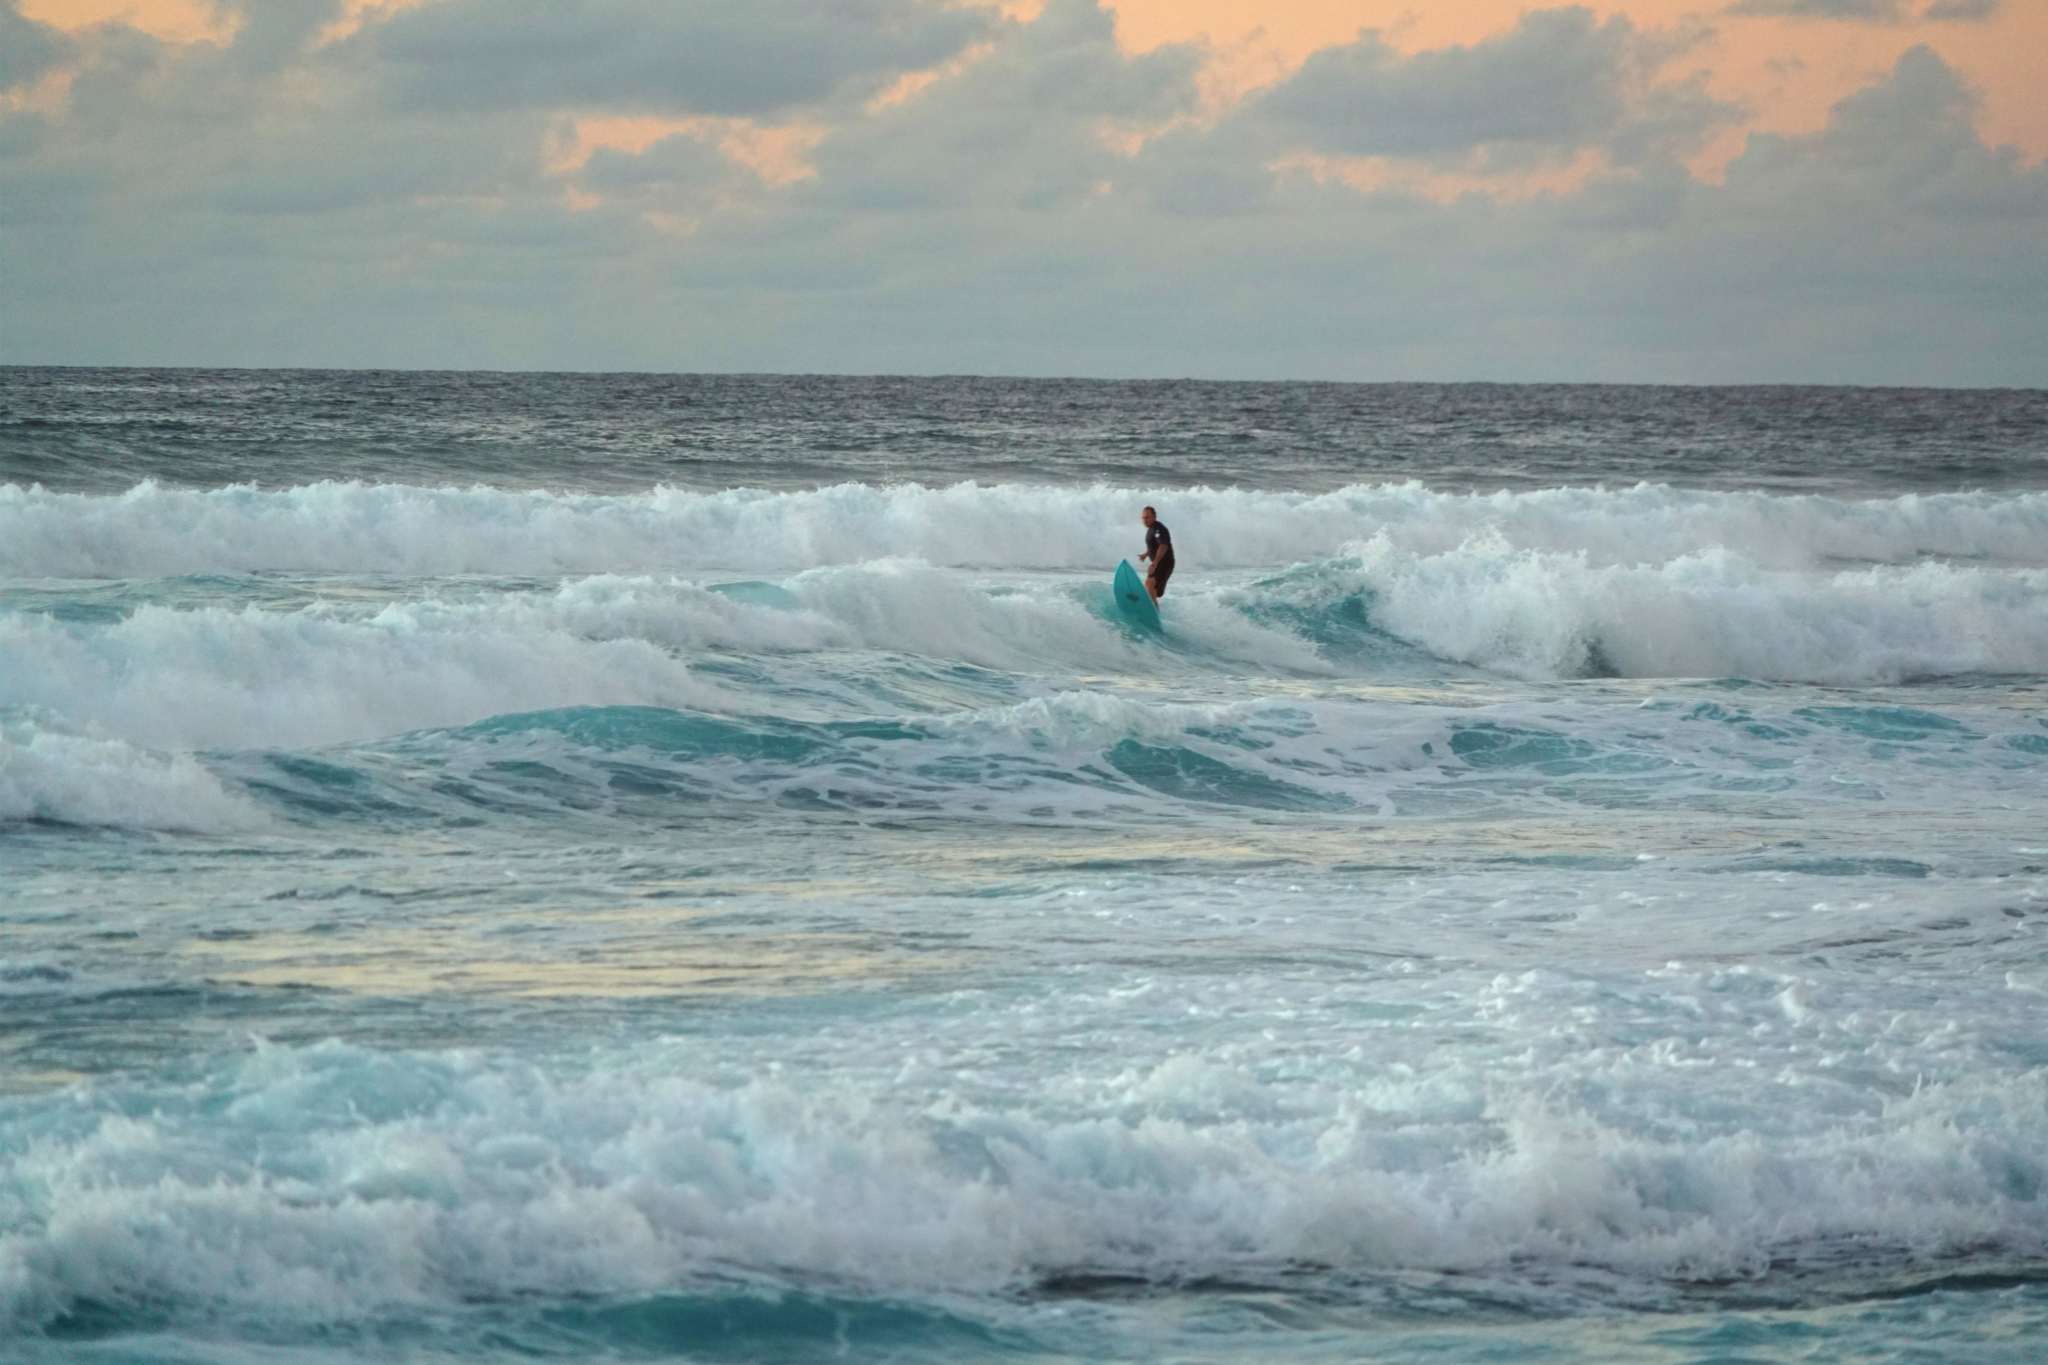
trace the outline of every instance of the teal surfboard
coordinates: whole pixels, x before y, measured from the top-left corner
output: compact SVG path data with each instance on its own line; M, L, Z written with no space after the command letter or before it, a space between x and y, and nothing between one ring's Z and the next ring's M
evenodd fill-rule
M1127 559L1119 563L1115 574L1113 591L1123 612L1138 623L1154 630L1162 629L1160 613L1143 586L1143 581Z

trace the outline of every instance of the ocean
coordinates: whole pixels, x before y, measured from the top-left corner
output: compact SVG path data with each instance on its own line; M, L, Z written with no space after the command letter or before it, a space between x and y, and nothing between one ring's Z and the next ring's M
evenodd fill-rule
M25 1362L659 1361L1770 1362L2037 1362L2048 1342L2048 393L2035 392L0 369L0 1359ZM1159 635L1126 620L1108 591L1151 503L1178 546Z

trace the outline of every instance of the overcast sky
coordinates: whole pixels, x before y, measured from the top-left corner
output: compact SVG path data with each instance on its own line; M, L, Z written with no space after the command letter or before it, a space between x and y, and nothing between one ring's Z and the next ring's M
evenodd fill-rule
M2048 0L1651 0L1543 9L1508 0L1011 0L91 0L0 0L0 363L362 366L1317 378L2048 385Z

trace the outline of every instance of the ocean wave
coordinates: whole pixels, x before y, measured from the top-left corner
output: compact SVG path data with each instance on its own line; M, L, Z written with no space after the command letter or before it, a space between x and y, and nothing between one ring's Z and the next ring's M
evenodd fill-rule
M672 651L624 629L600 632L549 610L547 593L537 602L517 594L492 603L398 602L368 612L318 603L296 610L142 607L111 624L79 627L25 612L0 616L0 655L11 664L0 676L0 707L43 709L71 724L158 749L304 748L468 722L501 713L582 704L718 705L721 691L698 681Z
M1285 1266L1331 1278L1407 1269L1530 1276L1594 1268L1651 1282L1757 1281L1778 1270L1812 1274L1857 1261L1895 1272L1961 1258L2038 1258L2048 1253L2048 1223L2033 1189L2048 1159L2048 1084L2038 1074L1925 1084L1871 1114L1805 1123L1728 1113L1707 1127L1623 1123L1547 1104L1528 1086L1460 1064L1429 1078L1397 1069L1358 1089L1336 1076L1277 1085L1225 1057L1185 1052L1063 1082L1059 1104L990 1106L952 1089L915 1101L851 1072L809 1084L770 1075L727 1085L679 1073L673 1048L562 1074L467 1054L381 1054L334 1043L304 1049L264 1046L231 1073L190 1087L67 1096L13 1152L0 1251L0 1325L34 1329L83 1303L187 1318L229 1314L311 1326L517 1300L611 1299L676 1292L712 1274L873 1294L1015 1291L1077 1275L1243 1280ZM1786 1018L1766 993L1755 1008Z
M1004 707L934 716L800 721L772 715L686 711L652 707L588 707L505 715L450 731L421 732L381 744L338 747L315 754L257 753L217 758L222 775L288 818L366 818L412 824L536 819L611 828L723 817L758 818L764 807L808 817L1022 823L1105 817L1105 804L1141 802L1158 818L1176 821L1192 810L1348 812L1368 808L1385 778L1364 766L1365 748L1353 754L1348 776L1306 757L1329 745L1308 713L1296 707L1159 705L1075 692ZM1412 766L1420 754L1405 734L1385 744L1394 767Z
M0 821L42 821L65 824L209 833L256 829L271 823L252 802L230 793L212 773L189 754L153 752L114 740L51 731L27 720L0 723Z
M287 818L361 818L410 824L542 821L603 830L778 813L785 817L1013 826L1133 820L1179 829L1288 811L1353 819L1705 809L1771 813L1876 802L1940 810L1962 801L2026 810L2036 806L2048 739L2028 716L1975 708L1963 720L1899 706L1801 707L1744 689L1744 699L1660 698L1611 718L1598 709L1526 702L1437 707L1291 699L1221 704L1173 703L1081 690L979 709L834 720L644 707L587 707L503 715L468 726L304 754L260 752L211 758L221 776ZM1826 870L1827 859L1788 858L1782 870ZM1901 875L1926 876L1926 865L1893 859ZM1860 850L1840 870L1874 870Z
M890 562L811 571L778 584L707 584L607 575L525 590L365 605L319 602L288 609L205 607L184 610L147 602L110 621L71 623L34 611L0 615L0 707L45 707L72 722L160 748L306 747L463 724L500 714L574 706L632 705L747 709L740 682L696 675L691 663L714 651L753 656L827 655L791 687L820 705L847 682L831 661L841 651L862 650L1007 671L1128 674L1247 667L1256 672L1333 672L1312 645L1199 595L1187 605L1183 648L1164 655L1112 618L1106 587L1079 593L1056 583L1027 591L979 589L955 573L912 563ZM770 709L791 701L768 681L757 681L753 706Z
M1438 554L1416 555L1380 536L1296 594L1321 592L1326 613L1360 593L1371 623L1442 658L1524 677L1736 678L1849 685L1882 684L1972 674L2048 675L2048 571L1938 562L1801 572L1769 568L1726 549L1711 549L1652 564L1600 564L1586 554L1528 551L1489 534Z
M1939 563L1805 572L1765 569L1724 550L1653 565L1595 565L1586 556L1518 550L1490 536L1423 557L1376 537L1347 555L1242 584L1176 592L1164 641L1123 625L1102 585L1048 578L1025 584L978 584L962 572L899 560L812 570L775 582L708 583L614 575L488 590L441 585L439 598L181 609L148 600L99 620L69 621L33 610L0 614L0 708L43 710L71 728L158 750L309 748L470 724L501 715L576 707L642 707L819 717L983 709L1026 693L1201 686L1204 677L1393 681L1457 676L1703 678L1866 685L1973 674L2048 675L2048 571Z
M1659 485L1467 494L1435 492L1417 484L1350 487L1323 495L1204 488L1167 493L1105 487L842 485L801 492L656 490L612 496L327 482L275 492L244 487L186 491L145 483L117 496L62 494L20 485L0 485L0 577L94 578L286 571L429 575L461 573L556 574L720 571L776 573L894 557L965 569L1104 569L1135 550L1139 505L1154 502L1175 531L1186 569L1278 566L1333 555L1352 542L1383 534L1395 548L1424 556L1449 551L1482 531L1519 550L1584 554L1593 565L1655 564L1721 547L1763 566L1797 568L1838 561L1903 564L1926 556L2048 564L2048 494L1941 494L1866 500L1679 490Z

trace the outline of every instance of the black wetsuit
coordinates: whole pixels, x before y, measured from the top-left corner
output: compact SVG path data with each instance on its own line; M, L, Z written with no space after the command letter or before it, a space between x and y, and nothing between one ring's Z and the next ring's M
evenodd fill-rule
M1175 566L1173 545L1170 532L1163 522L1155 521L1146 530L1146 545L1148 554L1152 555L1151 568L1147 576L1156 595L1163 595Z

